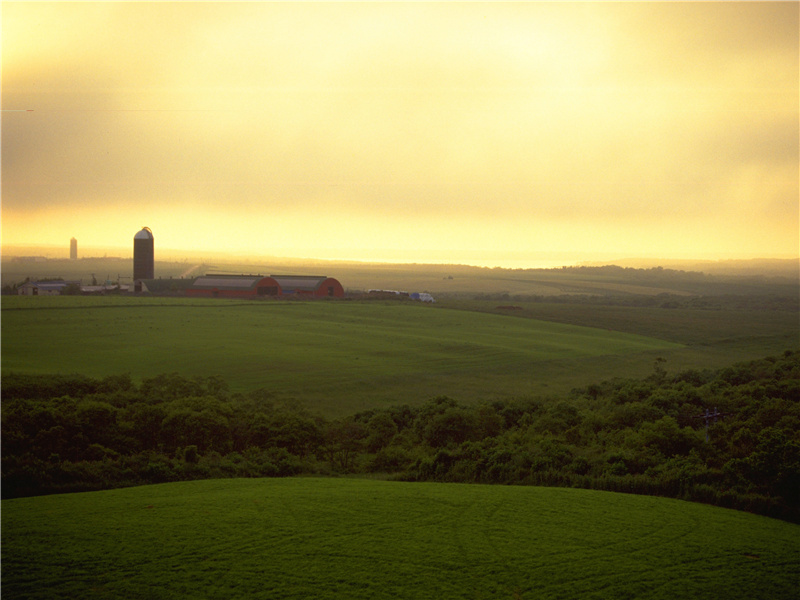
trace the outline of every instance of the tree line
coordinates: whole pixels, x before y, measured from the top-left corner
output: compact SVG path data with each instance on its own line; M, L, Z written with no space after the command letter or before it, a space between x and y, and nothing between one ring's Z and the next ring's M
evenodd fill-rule
M419 406L396 406L365 411L343 418L325 418L263 390L246 393L232 392L220 377L187 378L177 374L164 374L135 383L128 374L97 379L78 375L9 375L3 378L2 445L2 494L4 498L206 478L357 474L377 474L398 480L565 486L664 496L714 504L800 522L800 351L786 353L714 371L689 370L671 376L660 358L646 379L614 379L575 390L561 398L519 397L466 405L446 396L433 397Z
M605 306L723 311L729 310L800 312L800 298L794 293L781 293L782 289L772 293L746 294L681 295L667 292L652 295L634 294L621 295L617 294L573 294L547 295L495 293L470 294L471 298L478 301L511 302L522 302L544 304Z

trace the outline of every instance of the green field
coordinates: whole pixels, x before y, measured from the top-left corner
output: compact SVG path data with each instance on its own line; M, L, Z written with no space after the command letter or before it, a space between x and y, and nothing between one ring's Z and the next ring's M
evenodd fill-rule
M98 377L129 372L136 380L174 371L186 376L221 375L236 392L264 388L285 399L295 399L326 414L347 414L373 406L419 403L442 393L466 402L504 397L555 395L615 376L644 376L651 372L656 358L665 357L667 369L712 368L785 350L797 345L797 314L789 311L667 310L656 308L523 303L514 312L500 311L493 302L447 300L432 306L406 302L345 301L333 302L252 302L124 297L8 297L2 303L2 373L78 373Z
M346 414L374 406L418 403L441 393L466 402L512 396L550 397L614 377L644 377L651 373L656 358L665 358L667 370L714 369L796 348L799 342L797 261L737 261L705 265L717 274L654 268L637 269L614 267L516 270L454 265L399 265L278 259L239 261L197 258L156 262L158 278L192 276L209 272L327 274L339 279L352 298L371 288L433 292L438 300L435 307L353 301L351 305L299 307L295 304L197 303L184 297L166 298L46 299L3 296L3 373L79 372L99 377L128 372L137 379L172 370L185 375L222 375L237 392L265 387L284 399L295 399L328 414ZM29 261L3 257L2 285L18 284L26 278L53 276L90 282L93 276L129 284L130 258ZM81 310L18 314L17 308L73 306L77 302ZM118 307L99 312L93 303ZM688 263L678 268L706 268Z
M584 359L618 357L647 357L648 369L657 355L681 348L680 344L627 333L469 311L450 310L414 303L344 302L244 302L210 300L58 297L44 298L9 297L2 304L2 373L80 373L97 377L126 372L138 379L172 371L187 375L221 375L236 390L268 389L283 397L295 397L325 411L361 408L372 403L416 403L443 393L470 400L482 397L523 395L548 390L547 372L556 373Z
M146 598L346 598L350 599L407 598L522 598L555 599L664 598L786 599L796 597L800 562L800 526L744 513L668 499L571 489L407 483L359 480L298 478L292 479L212 480L3 501L3 599Z
M683 348L660 354L668 360L667 368L674 372L687 369L720 368L735 362L751 360L769 354L779 354L785 350L795 348L800 344L800 320L796 311L743 308L693 308L667 309L656 307L570 303L515 301L518 310L513 311L513 317L526 318L642 335L681 344ZM651 365L632 357L621 357L612 363L590 359L582 361L586 368L598 381L613 376L641 377ZM498 301L452 300L444 303L447 307L472 311L479 310L508 316L508 312L498 309Z

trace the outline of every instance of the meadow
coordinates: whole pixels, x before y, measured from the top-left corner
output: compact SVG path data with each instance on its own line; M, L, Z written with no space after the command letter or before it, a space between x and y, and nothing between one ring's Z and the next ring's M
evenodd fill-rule
M5 297L2 307L2 373L77 373L97 377L128 372L136 380L172 371L187 376L221 375L237 392L264 388L284 398L292 398L326 414L347 414L372 406L405 403L415 404L444 393L470 402L483 398L553 393L591 382L612 364L632 361L647 373L658 356L681 350L682 343L603 328L553 322L408 302L341 301L303 302L246 302L174 298L76 297Z
M676 500L574 489L411 483L345 479L292 478L195 481L107 491L17 499L3 502L3 596L8 599L147 598L367 598L525 598L554 599L673 598L779 599L796 597L800 559L800 526L745 513Z
M338 277L349 294L351 306L242 303L221 301L199 303L182 297L162 298L23 299L3 295L3 373L80 373L98 377L129 372L136 380L168 371L188 375L220 375L238 392L261 388L330 415L343 415L374 406L420 402L442 393L467 402L521 396L551 397L614 377L643 377L651 373L656 359L663 358L670 373L688 369L715 369L796 348L800 340L797 261L739 261L687 264L686 268L708 268L716 274L660 268L570 267L555 269L505 269L455 265L401 265L278 259L198 258L155 262L159 278L191 277L209 272L325 274ZM130 259L110 257L36 261L2 258L4 294L26 278L52 277L129 283ZM437 301L435 307L357 300L370 288L433 292ZM17 308L74 308L70 311L20 312ZM116 310L94 310L103 305Z

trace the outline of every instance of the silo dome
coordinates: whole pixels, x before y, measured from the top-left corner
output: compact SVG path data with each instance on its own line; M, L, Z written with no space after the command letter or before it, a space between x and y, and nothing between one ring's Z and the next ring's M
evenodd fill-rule
M148 227L143 227L134 237L134 239L143 239L150 240L154 239L152 232Z

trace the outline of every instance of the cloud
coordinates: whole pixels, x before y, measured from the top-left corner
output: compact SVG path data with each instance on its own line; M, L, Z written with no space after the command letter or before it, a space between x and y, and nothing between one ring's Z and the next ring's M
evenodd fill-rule
M720 247L737 248L734 236L756 224L789 249L796 238L798 138L798 6L794 3L514 3L510 4L104 3L12 3L3 9L3 106L35 112L3 112L2 143L4 240L19 214L52 215L63 209L163 215L165 227L190 207L199 228L204 214L211 229L222 211L250 232L253 219L287 223L285 230L302 227L303 219L342 224L364 239L404 236L408 228L435 232L450 245L483 243L476 232L482 227L524 246L524 224L593 242L648 248L648 233L630 234L623 244L619 231L651 232L650 240L669 222L699 232L718 222L731 223L730 237L717 239Z

